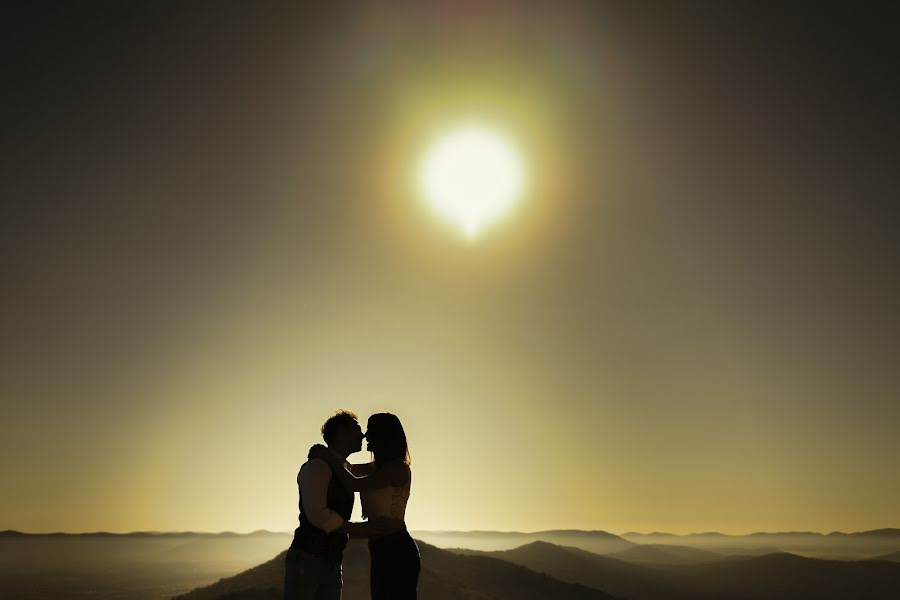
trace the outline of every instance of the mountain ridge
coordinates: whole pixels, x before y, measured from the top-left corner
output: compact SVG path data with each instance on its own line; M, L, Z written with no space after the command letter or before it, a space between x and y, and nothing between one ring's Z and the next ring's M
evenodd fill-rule
M419 585L419 596L431 600L538 600L550 597L578 600L616 600L612 596L600 590L580 584L560 581L546 574L536 572L523 566L492 558L460 555L418 541L423 566ZM221 600L237 598L244 600L260 600L279 597L283 579L284 551L272 559L236 575L176 597L172 600ZM368 581L368 553L363 542L352 542L345 551L343 600L363 600L369 598Z
M870 561L835 561L809 558L785 552L772 553L761 556L723 557L719 560L685 565L644 565L627 563L618 559L594 554L575 548L556 547L552 544L537 543L510 550L477 553L514 562L563 580L601 588L613 594L638 600L709 600L721 598L784 600L807 597L838 600L849 598L875 600L894 600L900 596L900 564L882 560Z
M695 532L680 534L659 531L647 532L628 531L620 534L615 534L605 530L557 529L530 531L502 530L442 530L424 529L411 531L411 533L442 534L469 534L532 536L546 534L578 535L620 538L650 536L688 537L695 536L747 537L756 536L863 536L900 537L900 528L892 528L888 527L854 532L832 531L827 533L810 531L758 531L745 534L734 534L715 531ZM108 537L125 536L223 536L291 535L294 531L276 531L261 529L245 533L230 531L211 532L195 531L159 531L155 530L122 532L99 531L77 532L28 532L12 529L0 530L0 537L31 536L104 536Z

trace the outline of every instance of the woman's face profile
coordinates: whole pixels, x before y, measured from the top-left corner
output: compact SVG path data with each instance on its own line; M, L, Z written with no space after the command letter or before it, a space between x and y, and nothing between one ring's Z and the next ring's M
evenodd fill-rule
M373 441L372 437L370 437L373 431L370 424L367 423L367 430L364 435L367 442L366 450L371 452L375 450L375 445L373 445Z

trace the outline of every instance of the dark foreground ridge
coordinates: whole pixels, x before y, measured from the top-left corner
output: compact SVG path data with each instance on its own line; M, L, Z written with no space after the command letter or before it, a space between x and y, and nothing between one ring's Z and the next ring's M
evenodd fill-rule
M712 559L699 563L639 564L574 548L537 541L513 549L500 551L443 550L419 541L423 562L419 596L430 600L459 599L535 599L574 600L615 597L636 600L709 600L727 598L738 600L794 600L798 598L880 600L900 599L900 564L886 561L839 561L812 559L783 552L757 556L726 557L713 555ZM181 596L177 600L255 600L280 598L283 573L283 553L276 558L250 570ZM364 543L351 543L344 561L345 600L363 600L368 598L368 554ZM666 553L685 551L676 547L661 549Z
M488 557L460 555L417 541L422 557L423 568L419 583L419 597L431 600L540 600L549 598L571 600L610 600L615 597L580 584L560 581L550 576L510 562ZM223 579L214 584L177 597L176 600L280 600L284 574L282 553L272 560L235 576ZM345 553L343 600L369 600L369 560L368 549L364 543L352 542Z

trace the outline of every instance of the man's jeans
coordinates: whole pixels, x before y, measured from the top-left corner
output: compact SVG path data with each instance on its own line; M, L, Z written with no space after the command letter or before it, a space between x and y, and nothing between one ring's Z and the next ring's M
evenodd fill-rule
M293 555L289 552L285 559L284 600L340 600L342 587L342 572L340 563L332 563L304 552Z

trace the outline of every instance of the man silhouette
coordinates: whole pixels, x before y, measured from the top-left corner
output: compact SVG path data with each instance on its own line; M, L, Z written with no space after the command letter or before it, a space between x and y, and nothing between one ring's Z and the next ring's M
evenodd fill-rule
M340 600L342 591L342 557L349 538L365 538L392 532L397 526L389 520L355 523L349 521L354 503L354 493L343 487L326 461L320 458L311 458L302 465L297 477L299 497L299 525L285 559L284 600ZM322 424L321 432L327 447L345 459L361 449L364 436L355 414L342 409Z

